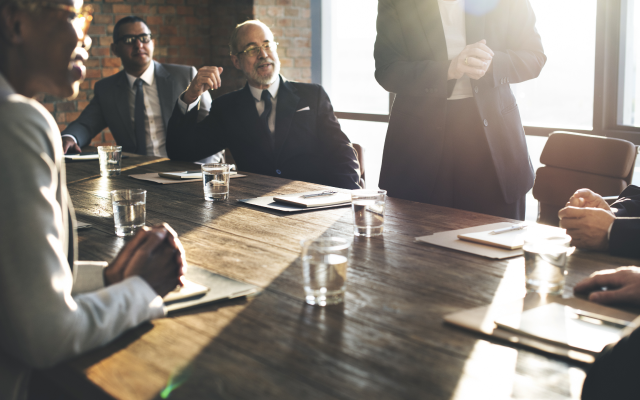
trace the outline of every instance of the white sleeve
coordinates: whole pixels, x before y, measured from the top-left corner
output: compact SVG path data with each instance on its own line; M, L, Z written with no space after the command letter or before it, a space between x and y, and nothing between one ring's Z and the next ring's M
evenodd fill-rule
M78 143L76 138L72 135L68 134L65 134L61 136L64 137L68 137L72 139L76 144Z
M200 100L200 99L204 97L204 94L199 98L190 104L187 105L182 99L182 93L178 98L178 105L182 113L185 114L190 111L195 107L197 106ZM209 107L210 109L211 100L210 95L209 98ZM204 92L207 94L208 96L208 92Z
M54 120L43 107L33 101L25 99L21 102L0 102L0 183L8 195L0 196L0 354L4 352L31 367L44 368L107 343L127 330L145 321L164 315L163 302L142 278L134 277L114 285L72 297L73 277L66 256L68 230L64 221L67 211L64 201L64 174L58 169L65 167L60 162L62 150L60 135Z

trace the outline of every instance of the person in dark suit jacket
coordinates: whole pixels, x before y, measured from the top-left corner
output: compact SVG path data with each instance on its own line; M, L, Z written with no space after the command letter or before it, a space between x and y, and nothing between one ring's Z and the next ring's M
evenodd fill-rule
M359 166L354 149L339 125L326 92L318 85L288 81L279 75L280 64L276 49L277 45L269 28L259 21L248 21L237 26L232 35L230 43L231 56L235 67L242 70L249 83L242 89L213 100L209 116L199 123L196 119L198 98L206 89L216 89L221 85L220 69L214 66L201 68L196 77L177 103L169 123L167 138L167 151L170 159L192 161L225 148L229 148L240 170L255 173L351 189L359 188Z
M388 191L389 196L524 220L524 195L533 185L534 174L529 158L518 106L509 85L537 77L546 61L540 37L535 28L535 15L528 0L494 1L470 0L459 2L431 0L379 0L376 39L374 54L376 65L375 77L382 87L396 95L391 114L384 150L380 178L380 187Z
M120 19L114 28L113 36L114 41L111 47L112 53L121 58L124 69L115 75L98 81L95 86L93 99L83 111L76 121L72 122L62 133L65 153L70 149L80 153L80 148L90 143L94 136L108 126L117 144L123 147L122 151L166 157L165 143L166 137L165 132L176 100L196 75L196 69L191 66L164 64L153 61L154 43L149 29L142 19L133 16ZM142 82L142 96L141 101L143 112L138 115L140 121L137 127L135 106L137 93L136 78L140 78ZM198 117L202 119L207 116L211 100L209 93L204 91Z
M572 237L572 245L582 249L609 251L610 255L626 257L640 258L640 187L629 185L611 206L599 195L588 189L580 189L570 198L566 207L559 211L560 227L567 229L567 233Z

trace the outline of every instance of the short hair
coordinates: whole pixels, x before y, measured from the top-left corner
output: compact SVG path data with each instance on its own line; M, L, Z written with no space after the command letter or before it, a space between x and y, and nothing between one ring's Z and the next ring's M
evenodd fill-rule
M141 18L136 16L128 16L126 17L121 18L123 19L118 20L114 27L113 34L113 42L115 43L118 39L118 34L119 28L123 25L131 23L142 22L148 29L148 26L145 21Z
M270 28L265 24L258 19L253 20L248 20L236 26L232 33L229 41L229 45L230 55L234 55L238 52L237 45L237 40L239 32L241 28L247 25L257 25L261 26L265 28L271 32Z

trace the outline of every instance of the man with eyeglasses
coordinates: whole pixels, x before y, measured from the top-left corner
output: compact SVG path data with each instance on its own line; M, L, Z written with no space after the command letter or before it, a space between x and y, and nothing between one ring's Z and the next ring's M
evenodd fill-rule
M112 53L121 59L124 70L114 75L96 82L93 99L77 119L62 132L65 153L69 151L80 152L80 148L90 143L94 136L101 132L105 127L109 128L117 144L123 147L123 151L146 155L167 156L165 147L166 129L175 101L189 84L196 74L195 68L190 66L167 64L162 64L153 60L154 44L151 33L144 20L135 16L128 16L119 20L114 27L111 49ZM201 94L198 118L203 119L208 113L211 102L210 94L206 91ZM219 160L221 155L217 155L213 160Z
M142 229L129 241L111 264L76 261L75 219L67 189L61 137L56 122L44 107L32 98L40 92L63 98L74 98L85 73L84 62L88 56L86 34L91 17L89 8L81 9L82 1L60 0L43 1L23 0L0 0L0 186L4 192L0 199L0 399L31 399L68 398L36 383L34 369L49 367L59 362L107 343L128 329L148 320L164 316L162 297L178 285L184 268L184 252L173 230L165 225Z
M197 121L197 106L199 96L208 89L220 88L222 69L217 67L203 67L178 101L170 120L167 135L167 151L170 158L178 160L193 161L226 148L230 149L239 170L350 189L359 188L359 166L354 149L340 127L327 94L320 85L292 82L279 75L280 63L273 34L267 26L258 20L251 20L238 25L233 32L229 44L233 65L244 73L248 83L243 89L221 96L213 101L209 116L200 122Z

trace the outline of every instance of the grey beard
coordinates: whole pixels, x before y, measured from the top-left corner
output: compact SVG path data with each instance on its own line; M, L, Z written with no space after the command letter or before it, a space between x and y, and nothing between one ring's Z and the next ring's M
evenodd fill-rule
M274 73L268 76L263 76L259 75L255 69L252 71L251 76L252 79L262 85L269 85L273 83L278 76L280 72L280 62L276 62L272 60L267 61L273 62L274 68Z

